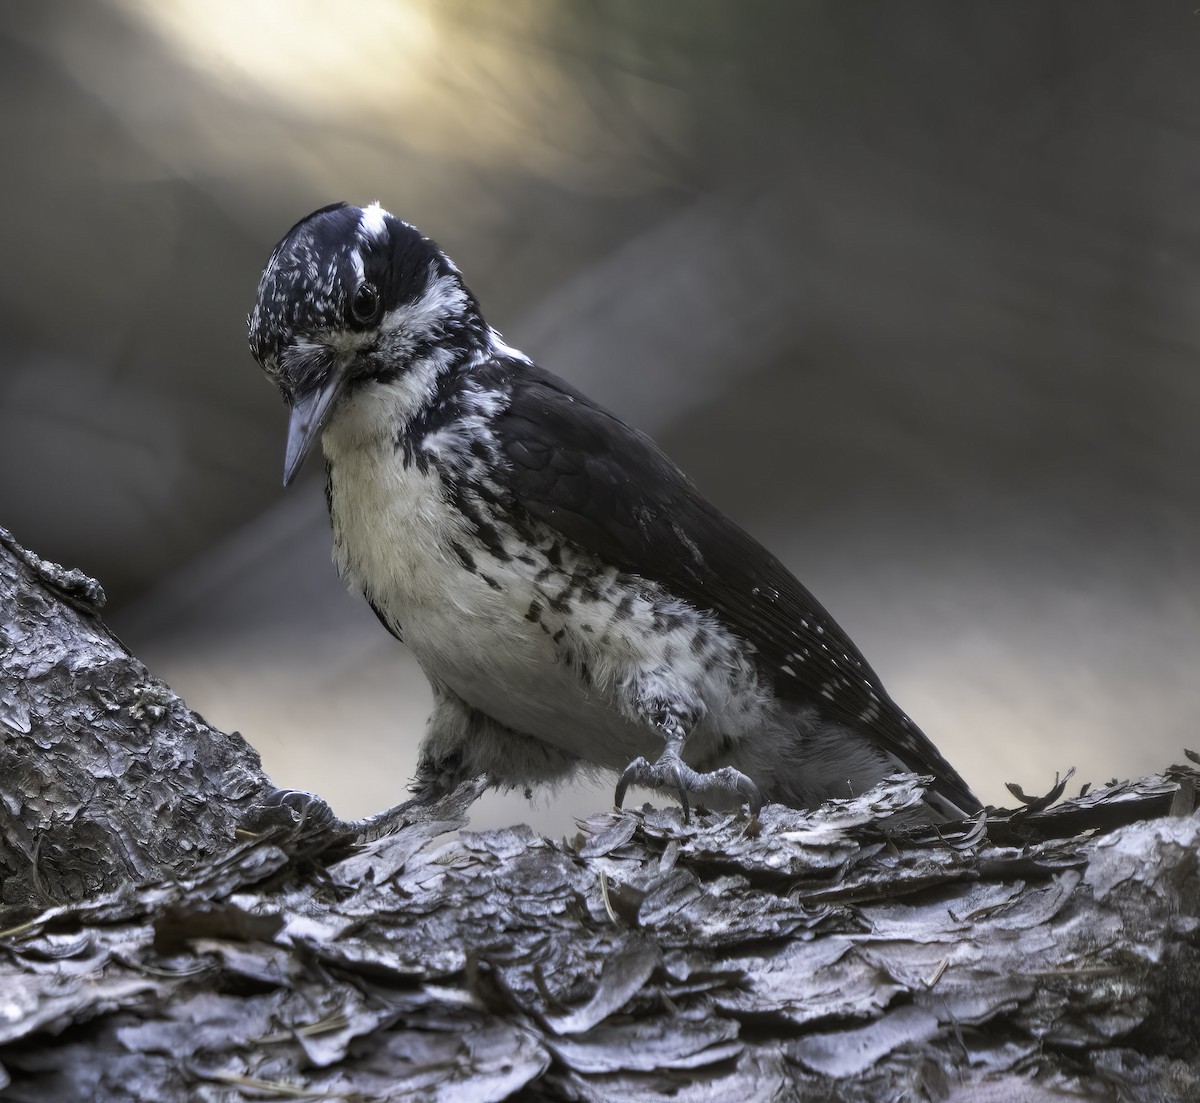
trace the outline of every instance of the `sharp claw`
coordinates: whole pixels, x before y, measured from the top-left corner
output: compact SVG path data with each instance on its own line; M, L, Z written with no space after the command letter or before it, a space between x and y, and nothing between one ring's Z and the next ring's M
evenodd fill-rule
M684 823L690 822L690 806L686 790L680 782L677 789L682 810Z
M757 817L761 811L764 802L760 791L753 781L744 775L739 774L736 783L737 789L746 799L751 817Z
M747 804L751 818L757 818L764 804L760 790L749 777L732 767L724 767L709 774L701 774L692 770L674 755L667 754L652 765L645 757L640 757L631 762L622 773L617 783L614 796L615 807L620 810L629 787L634 784L655 788L672 788L677 792L685 824L690 821L690 805L689 792L701 794L712 789L719 789L727 794L731 791Z
M642 772L650 770L650 764L643 756L631 761L622 773L617 784L614 796L614 804L619 811L622 807L625 795L629 786L639 780L639 776Z

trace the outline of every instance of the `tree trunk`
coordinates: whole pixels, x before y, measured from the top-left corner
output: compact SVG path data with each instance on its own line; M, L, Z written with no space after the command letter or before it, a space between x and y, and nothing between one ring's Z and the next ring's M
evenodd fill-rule
M93 581L33 557L0 535L0 664L0 1082L9 1100L229 1100L251 1098L490 1100L991 1100L1200 1098L1200 773L1188 766L1056 804L1048 798L941 831L905 825L922 792L920 778L897 778L860 797L806 812L770 805L759 819L658 810L590 816L573 840L551 841L524 827L478 833L462 829L480 782L393 815L382 839L337 822L318 798L275 791L243 739L211 729L127 652L97 617L104 595Z

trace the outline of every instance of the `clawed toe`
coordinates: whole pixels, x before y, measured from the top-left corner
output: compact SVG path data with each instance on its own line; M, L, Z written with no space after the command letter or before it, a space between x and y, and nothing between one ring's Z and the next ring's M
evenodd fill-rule
M632 784L642 783L643 771L648 772L653 769L647 758L639 757L628 764L618 780L614 796L614 802L617 809L621 809L627 789Z
M700 777L710 779L709 787L718 791L736 794L746 802L751 817L757 817L763 806L764 800L756 784L746 775L731 767L727 766Z
M702 774L690 768L677 755L665 755L653 764L642 756L631 762L622 773L616 787L614 798L616 807L620 810L627 790L633 784L655 789L668 788L675 790L678 795L686 823L690 815L690 804L688 794L732 797L748 805L751 816L757 816L763 805L763 799L758 788L750 778L730 766Z

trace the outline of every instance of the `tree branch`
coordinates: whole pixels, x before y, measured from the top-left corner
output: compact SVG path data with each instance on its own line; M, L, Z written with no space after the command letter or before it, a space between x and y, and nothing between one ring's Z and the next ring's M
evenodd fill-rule
M1045 807L1035 803L954 829L913 828L904 815L919 804L922 780L908 776L809 813L770 805L759 822L701 813L685 824L674 809L590 816L574 839L553 842L524 827L478 833L464 828L479 782L393 816L396 833L355 846L319 800L276 792L242 739L210 729L125 651L98 620L99 587L27 554L0 536L0 588L5 602L0 759L0 868L5 929L0 931L0 1059L11 1100L304 1098L473 1100L948 1099L1092 1097L1179 1100L1200 1098L1200 828L1192 766Z

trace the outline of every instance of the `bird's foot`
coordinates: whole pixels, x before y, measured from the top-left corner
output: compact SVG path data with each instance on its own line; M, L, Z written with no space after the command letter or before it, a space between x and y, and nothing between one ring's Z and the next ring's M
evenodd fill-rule
M441 789L431 786L421 790L414 797L391 808L363 819L346 822L344 826L360 843L369 843L416 823L461 820L464 826L469 807L484 791L490 783L485 774L471 778L464 778L451 788Z
M749 777L729 765L704 774L693 769L683 762L679 755L669 748L654 764L644 757L638 757L627 766L617 783L614 800L617 808L621 808L627 790L632 784L656 789L667 788L677 791L686 823L690 814L689 793L702 797L706 795L722 798L734 798L738 803L747 802L752 817L757 816L763 805L763 799L758 788Z

